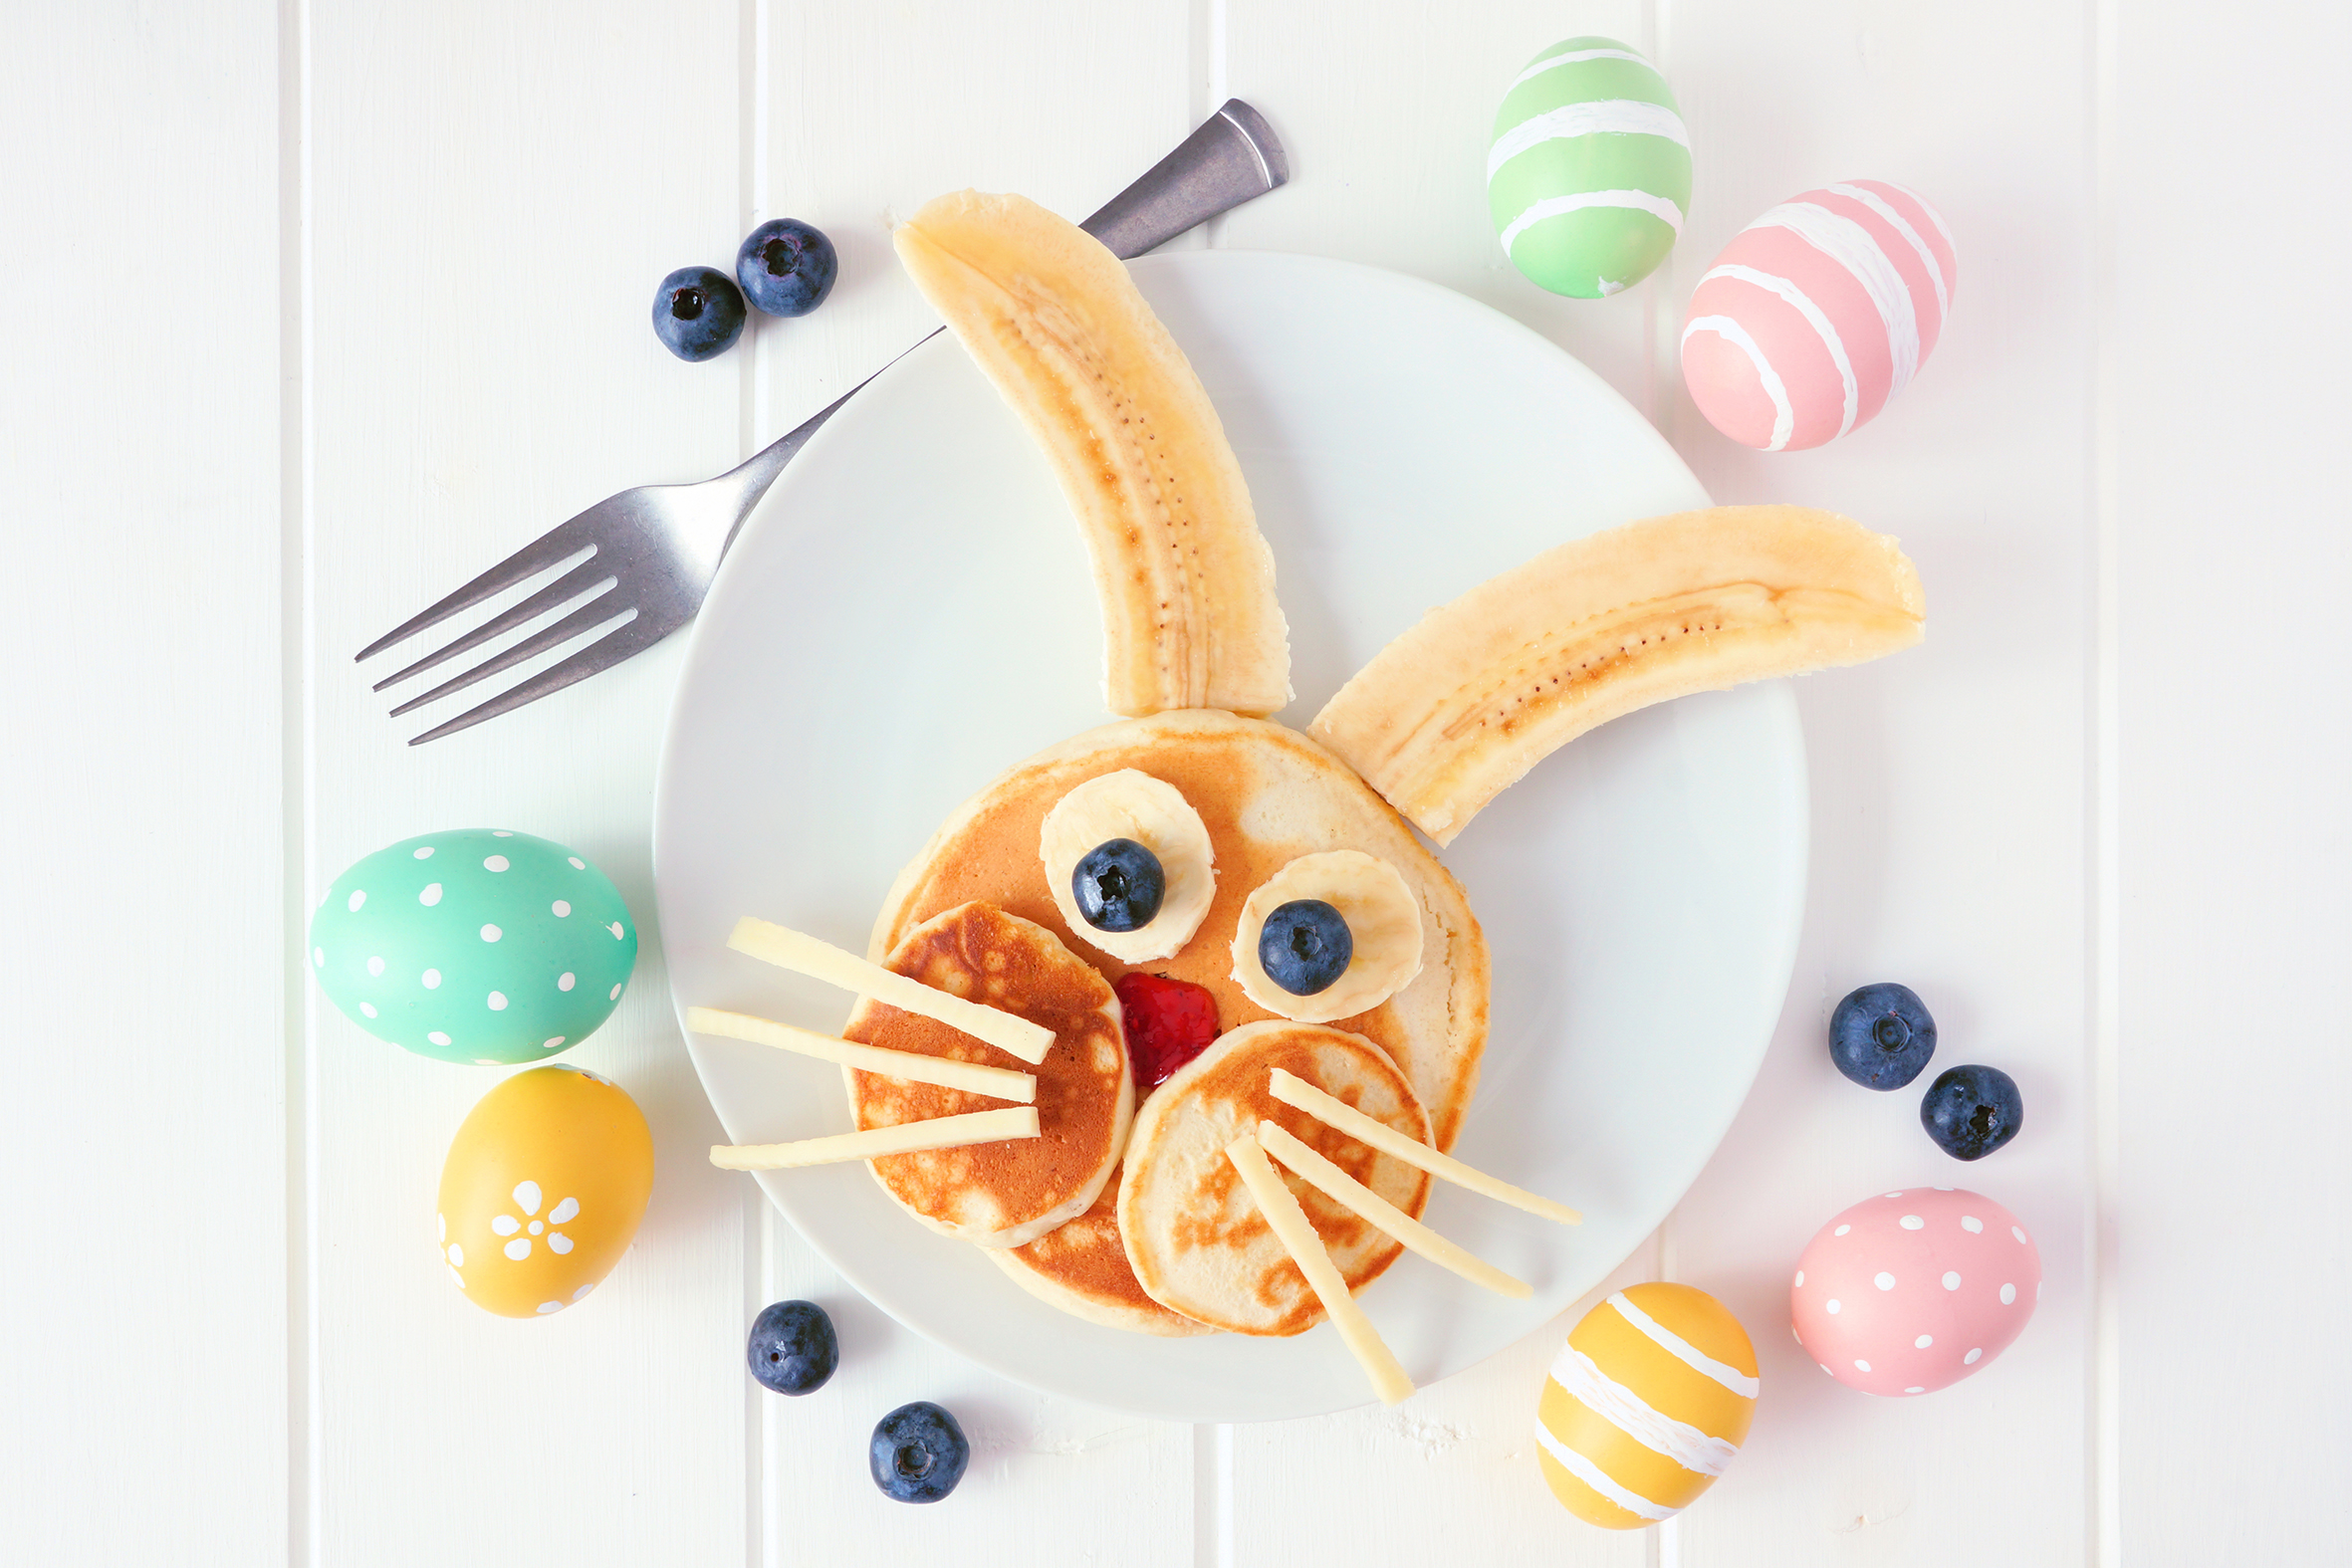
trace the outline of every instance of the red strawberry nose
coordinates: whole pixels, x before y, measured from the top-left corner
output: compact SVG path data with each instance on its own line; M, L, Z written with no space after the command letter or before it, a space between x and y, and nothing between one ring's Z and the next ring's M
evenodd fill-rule
M1120 978L1113 986L1122 1008L1126 1042L1139 1094L1160 1085L1208 1046L1220 1034L1215 998L1206 987L1134 971Z

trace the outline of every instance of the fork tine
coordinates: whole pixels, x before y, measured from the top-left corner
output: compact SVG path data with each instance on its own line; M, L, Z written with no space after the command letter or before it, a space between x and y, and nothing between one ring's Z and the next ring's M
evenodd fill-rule
M581 549L594 545L586 521L599 508L592 508L546 533L473 579L361 649L353 658L358 663L422 630L436 624L557 563Z
M552 583L459 639L373 684L372 690L380 691L491 640L588 590L591 585L600 586L615 580L612 570L601 562L601 551Z
M390 716L397 717L529 659L619 615L633 613L633 609L613 598L609 591L595 596L569 615L463 673L390 709Z
M502 694L410 740L409 745L416 746L464 730L594 675L660 640L667 632L650 619L640 616Z

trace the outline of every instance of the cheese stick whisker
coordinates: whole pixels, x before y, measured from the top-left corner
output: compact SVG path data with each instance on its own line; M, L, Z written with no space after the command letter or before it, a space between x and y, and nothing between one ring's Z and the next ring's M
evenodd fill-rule
M727 945L752 957L929 1018L976 1037L1034 1065L1043 1062L1055 1042L1055 1032L1017 1014L935 989L801 932L749 916L739 919Z
M1583 1216L1566 1206L1508 1184L1407 1136L1282 1068L1273 1069L1270 1088L1275 1099L1310 1115L1341 1132L1443 1180L1556 1223L1580 1226Z
M1423 1257L1486 1288L1513 1299L1529 1299L1533 1288L1484 1260L1389 1203L1276 1122L1261 1119L1258 1128L1259 1141L1266 1151L1311 1186Z
M1036 1078L1034 1074L856 1042L738 1012L693 1006L688 1009L687 1026L692 1031L767 1045L858 1070L1028 1104L1036 1100Z
M1363 1368L1383 1405L1395 1406L1415 1392L1413 1384L1349 1290L1344 1279L1293 1194L1276 1173L1254 1134L1245 1132L1224 1151L1272 1230L1306 1279L1347 1348Z
M1017 1106L874 1128L851 1133L774 1144L712 1147L710 1161L719 1168L751 1171L796 1168L946 1148L1033 1138L1041 1134L1035 1106Z

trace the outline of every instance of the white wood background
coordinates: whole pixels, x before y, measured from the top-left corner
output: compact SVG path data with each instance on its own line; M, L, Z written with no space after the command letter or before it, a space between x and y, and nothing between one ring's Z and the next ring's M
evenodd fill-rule
M1794 0L1432 0L578 1L98 0L0 8L0 273L12 311L0 392L0 523L19 586L0 626L10 865L0 923L10 1021L0 1143L1 1555L26 1563L554 1564L1504 1562L1694 1565L2334 1561L2351 1519L2345 1166L2348 728L2345 301L2348 13L2313 3ZM1766 1391L1747 1454L1699 1507L1655 1532L1604 1535L1549 1502L1526 1433L1558 1326L1393 1411L1245 1429L1156 1426L1031 1394L936 1351L850 1296L740 1181L701 1160L716 1130L671 1024L656 932L618 1018L569 1057L618 1077L654 1124L662 1173L635 1250L587 1308L523 1326L474 1311L422 1260L422 1222L449 1132L491 1079L383 1047L322 1006L293 962L315 890L358 853L439 826L512 824L580 845L649 914L649 792L677 645L467 736L412 752L348 660L359 643L543 528L625 484L713 473L823 404L929 325L886 248L890 215L965 183L1088 211L1230 92L1260 105L1292 149L1294 185L1180 242L1308 251L1399 268L1494 303L1587 359L1664 428L1720 500L1825 504L1903 536L1932 589L1934 632L1921 651L1800 687L1814 785L1813 893L1798 970L1764 1073L1723 1151L1622 1278L1687 1278L1729 1301L1759 1343ZM1883 419L1824 451L1767 458L1729 445L1681 396L1671 349L1691 280L1742 222L1799 188L1865 175L1929 192L1960 239L1958 309L1933 362ZM1513 273L1491 239L1479 176L1493 105L1528 55L1581 31L1649 49L1681 97L1699 169L1689 229L1667 269L1608 303L1554 300ZM1785 1272L1819 1221L1872 1190L1956 1176L2012 1206L2038 1232L2049 1288L2029 1332L1985 1374L1921 1402L1876 1402L1822 1380L1786 1340ZM1951 1056L2007 1066L2030 1110L2015 1146L1959 1174L1920 1137L1909 1099L1844 1089L1819 1046L1826 1008L1852 984L1888 977L1928 995ZM824 310L703 367L671 360L646 329L653 282L780 213L819 223L839 243L843 280ZM863 1437L882 1410L921 1396L958 1410L979 1452L949 1505L891 1506L864 1479ZM842 1372L810 1400L767 1397L741 1370L748 1317L787 1294L824 1301L847 1346Z

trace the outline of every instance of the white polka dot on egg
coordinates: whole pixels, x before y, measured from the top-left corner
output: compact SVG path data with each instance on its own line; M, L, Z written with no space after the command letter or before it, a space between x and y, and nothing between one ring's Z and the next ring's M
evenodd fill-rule
M1880 1291L1890 1291L1895 1287L1896 1281L1895 1276L1888 1272L1882 1271L1874 1276L1873 1282Z
M370 1004L363 1002L358 1005L362 1014L369 1018L375 1018L379 1015L377 1009Z
M508 1007L509 999L502 993L494 990L488 994L487 1005L491 1010L503 1010Z
M1857 1370L1866 1373L1872 1370L1870 1363L1865 1360L1860 1359L1856 1359L1853 1364Z
M1800 1288L1803 1286L1805 1277L1802 1270L1798 1270L1795 1274L1794 1279L1794 1286Z
M553 914L559 918L568 917L572 911L572 905L567 900L555 900L551 906Z
M593 1282L585 1283L573 1294L572 1301L577 1302L585 1298L594 1287Z
M501 837L509 837L514 836L513 830L492 830L492 836Z
M509 869L510 863L507 857L495 854L485 858L483 865L485 869L494 873L500 873Z
M1922 1386L1913 1386L1905 1389L1906 1395L1916 1395L1925 1393L1926 1389Z
M1933 1345L1933 1335L1921 1334L1914 1340L1915 1349L1927 1349Z
M427 907L436 906L441 900L443 893L442 883L435 882L427 885L418 895L419 903Z
M380 957L371 957L367 961L366 965L367 973L372 977L380 977L385 969L384 960Z
M1941 1282L1944 1288L1949 1291L1958 1289L1962 1282L1962 1276L1956 1271L1948 1271L1942 1275Z
M616 983L610 990L608 994L608 1000L617 1001L623 988L621 984Z
M576 983L576 976L570 972L566 972L559 977L558 984L559 991L567 993L573 989Z
M1983 1353L1982 1349L1971 1349L1963 1358L1963 1365L1973 1365L1982 1357Z
M2027 1242L2027 1237L2021 1228L2011 1226L2011 1234L2018 1243L2023 1244Z
M426 845L413 850L413 858L420 860L430 858L434 852L434 846Z
M480 930L480 939L486 943L495 943L501 940L503 933L500 927L494 924L484 924Z
M1980 1233L1983 1230L1983 1221L1973 1216L1963 1216L1960 1221L1961 1228L1971 1233Z
M625 938L625 931L621 924L616 921L610 924L608 928L617 941Z
M1833 1297L1825 1303L1825 1311L1832 1315L1838 1314L1842 1309L1841 1301Z
M357 913L366 901L367 894L362 890L355 890L348 897L348 911Z
M1837 1236L1843 1236L1849 1233L1852 1229L1851 1224L1838 1226L1832 1233Z
M570 865L577 869L587 870L586 862L582 859L576 856L568 857Z
M2000 1288L1999 1295L2002 1305L2008 1305L2013 1304L2016 1297L2016 1290L2013 1283L2004 1283Z
M428 1031L427 1038L434 1044L446 1047L452 1043L451 1038L447 1033L439 1030Z
M558 1035L550 1038L543 1042L543 1049L552 1050L565 1043L566 1036Z
M323 967L325 960L324 953L322 948L314 948L313 958L315 967Z
M1924 1228L1925 1222L1919 1215L1906 1215L1901 1217L1898 1223L1901 1228L1908 1231L1917 1231Z
M437 989L441 983L442 977L438 969L426 969L421 976L421 983L425 989Z

